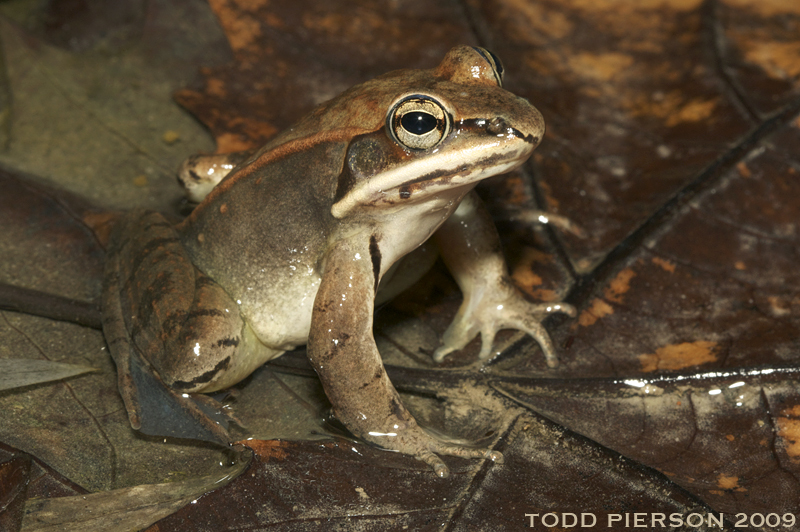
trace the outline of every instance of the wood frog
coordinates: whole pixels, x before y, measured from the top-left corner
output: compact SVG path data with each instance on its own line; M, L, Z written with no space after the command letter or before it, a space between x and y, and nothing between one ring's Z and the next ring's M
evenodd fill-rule
M118 370L119 388L134 428L161 434L176 409L192 415L174 434L227 442L218 405L201 394L231 387L267 361L305 343L309 359L320 378L335 415L355 436L384 448L407 453L429 464L442 477L448 470L438 454L501 459L499 453L446 441L423 430L403 404L386 373L372 333L374 307L414 283L440 254L464 293L464 301L433 357L437 362L481 334L481 359L489 356L495 332L504 327L524 330L540 343L549 367L557 363L553 344L540 322L550 312L576 313L569 304L534 304L526 301L510 282L494 225L472 188L479 180L513 169L525 161L543 137L544 123L541 115L529 102L502 89L502 67L496 56L485 49L463 46L452 49L435 69L395 71L356 86L320 106L254 154L193 158L180 173L196 199L205 198L185 220L175 225L156 212L131 211L117 225L109 248L103 298L104 331Z

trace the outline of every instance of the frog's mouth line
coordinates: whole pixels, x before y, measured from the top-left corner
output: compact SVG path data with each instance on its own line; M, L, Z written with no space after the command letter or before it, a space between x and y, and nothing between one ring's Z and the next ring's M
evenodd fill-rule
M396 203L420 198L420 192L424 191L424 197L443 188L453 188L475 183L483 179L509 171L523 163L530 155L538 143L538 139L531 135L524 136L513 134L514 142L498 138L496 142L482 142L470 150L460 149L448 153L444 150L431 150L432 154L439 153L434 157L423 157L413 161L407 161L402 167L395 167L374 176L366 182L351 190L332 206L331 213L337 220L349 214L356 206L383 203ZM417 176L408 180L409 175Z

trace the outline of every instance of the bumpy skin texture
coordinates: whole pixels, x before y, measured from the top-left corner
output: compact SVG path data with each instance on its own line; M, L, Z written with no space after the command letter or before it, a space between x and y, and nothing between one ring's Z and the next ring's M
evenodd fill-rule
M304 342L338 418L359 438L418 457L444 477L448 470L438 454L501 459L499 453L449 443L424 431L405 408L387 377L372 334L372 315L377 297L394 294L418 278L435 255L435 243L464 293L464 302L434 358L438 360L482 334L482 358L488 355L496 330L511 326L531 333L540 343L550 366L556 361L552 343L539 322L549 311L575 313L570 306L528 304L509 281L495 228L472 189L479 180L511 169L525 161L540 140L545 128L540 114L528 102L503 90L495 57L484 50L458 46L433 70L393 72L355 87L324 104L252 156L233 155L231 161L245 159L218 184L205 182L210 167L219 178L225 175L225 157L196 158L181 169L186 180L205 172L202 186L191 191L197 197L211 191L187 219L173 228L156 213L130 213L115 233L109 255L104 294L105 331L120 375L120 388L134 427L149 415L142 402L153 404L143 387L185 409L214 414L214 406L179 393L215 391L239 381L264 362ZM199 422L196 432L221 440L218 421ZM436 124L422 133L407 133L420 116L424 125Z

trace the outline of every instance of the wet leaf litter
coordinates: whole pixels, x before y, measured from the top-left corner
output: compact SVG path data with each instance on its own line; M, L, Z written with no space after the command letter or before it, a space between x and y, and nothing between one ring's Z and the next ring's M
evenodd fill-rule
M179 101L212 130L220 150L257 145L316 103L357 82L394 68L430 66L455 43L481 44L493 50L505 62L509 89L530 99L544 114L548 131L530 166L480 189L499 225L515 280L532 297L557 299L566 294L581 313L576 320L554 320L547 325L560 349L560 367L548 371L534 343L509 334L498 358L480 373L473 366L478 344L437 368L429 358L459 301L450 280L440 271L376 315L378 344L386 362L414 375L391 375L416 415L466 438L493 438L508 460L504 468L452 460L452 484L440 484L407 460L343 439L307 441L336 431L315 421L326 406L312 378L280 359L245 383L234 409L252 424L263 418L263 438L291 438L293 442L256 444L253 468L224 489L202 498L155 526L164 529L224 530L253 524L318 529L331 518L348 527L418 528L480 524L497 530L526 527L525 513L613 511L595 508L610 494L616 512L784 514L796 512L797 410L792 371L798 351L796 258L798 103L796 55L798 14L787 4L732 2L668 2L649 8L612 3L442 3L433 10L409 3L391 12L376 4L316 6L301 3L283 8L211 2L231 55L205 64L199 83L173 82ZM126 453L106 421L122 413L118 406L86 416L104 440L104 466L82 470L76 446L48 437L28 451L92 490L157 483L162 479L122 480ZM88 345L101 361L102 339L78 327L37 319L25 325L18 314L3 312L8 339L38 358L49 352L76 364L74 345ZM171 208L169 163L160 171L90 172L109 185L88 196L101 206ZM167 19L130 17L109 25L82 25L83 39L113 48L113 38L135 43L143 35L170 35ZM86 196L60 177L72 171L14 161L26 143L13 122L3 164ZM48 291L84 300L92 299L98 278L71 289L86 268L55 264L46 271L65 271L63 281L34 268L29 278L51 279ZM21 228L3 256L31 257L56 239L49 224L33 239L29 216L3 223ZM520 222L511 209L545 208L579 223L588 238ZM28 20L28 31L55 50L96 61L70 44L69 24L53 24L41 32ZM137 143L146 158L164 160L163 148L176 160L207 147L189 146L186 132L179 141L156 148ZM329 498L334 488L312 493L292 478L313 478L342 488L340 498ZM44 412L44 399L17 398L11 412ZM391 490L367 483L376 469L392 477ZM113 368L107 367L106 383L85 387L114 396ZM68 207L65 211L83 232L92 218ZM6 65L20 50L3 30ZM65 380L67 402L76 402L78 379ZM8 84L19 95L19 70L9 66ZM17 268L8 280L34 287ZM293 417L309 420L280 429L280 422ZM156 140L176 126L154 127ZM579 477L610 481L593 488ZM69 105L90 111L91 98ZM97 147L75 159L92 161ZM250 398L251 386L269 400ZM72 458L46 449L71 449ZM267 488L282 485L280 500ZM180 24L192 13L181 5ZM265 413L265 402L282 406ZM121 127L99 120L110 131Z

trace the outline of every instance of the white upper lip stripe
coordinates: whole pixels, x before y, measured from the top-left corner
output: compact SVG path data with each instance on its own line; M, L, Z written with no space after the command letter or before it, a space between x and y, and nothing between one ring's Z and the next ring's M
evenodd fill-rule
M467 165L468 172L462 176L463 184L505 171L513 166L531 151L530 144L509 143L504 146L499 138L496 143L484 144L468 149L461 149L431 157L424 157L376 175L363 184L350 191L332 207L332 214L337 218L341 218L357 205L365 203L371 198L385 191L394 189L409 181L408 175L421 176L443 171L452 171L455 175L457 168ZM480 161L484 160L500 155L502 162L492 166L489 170L480 168Z

